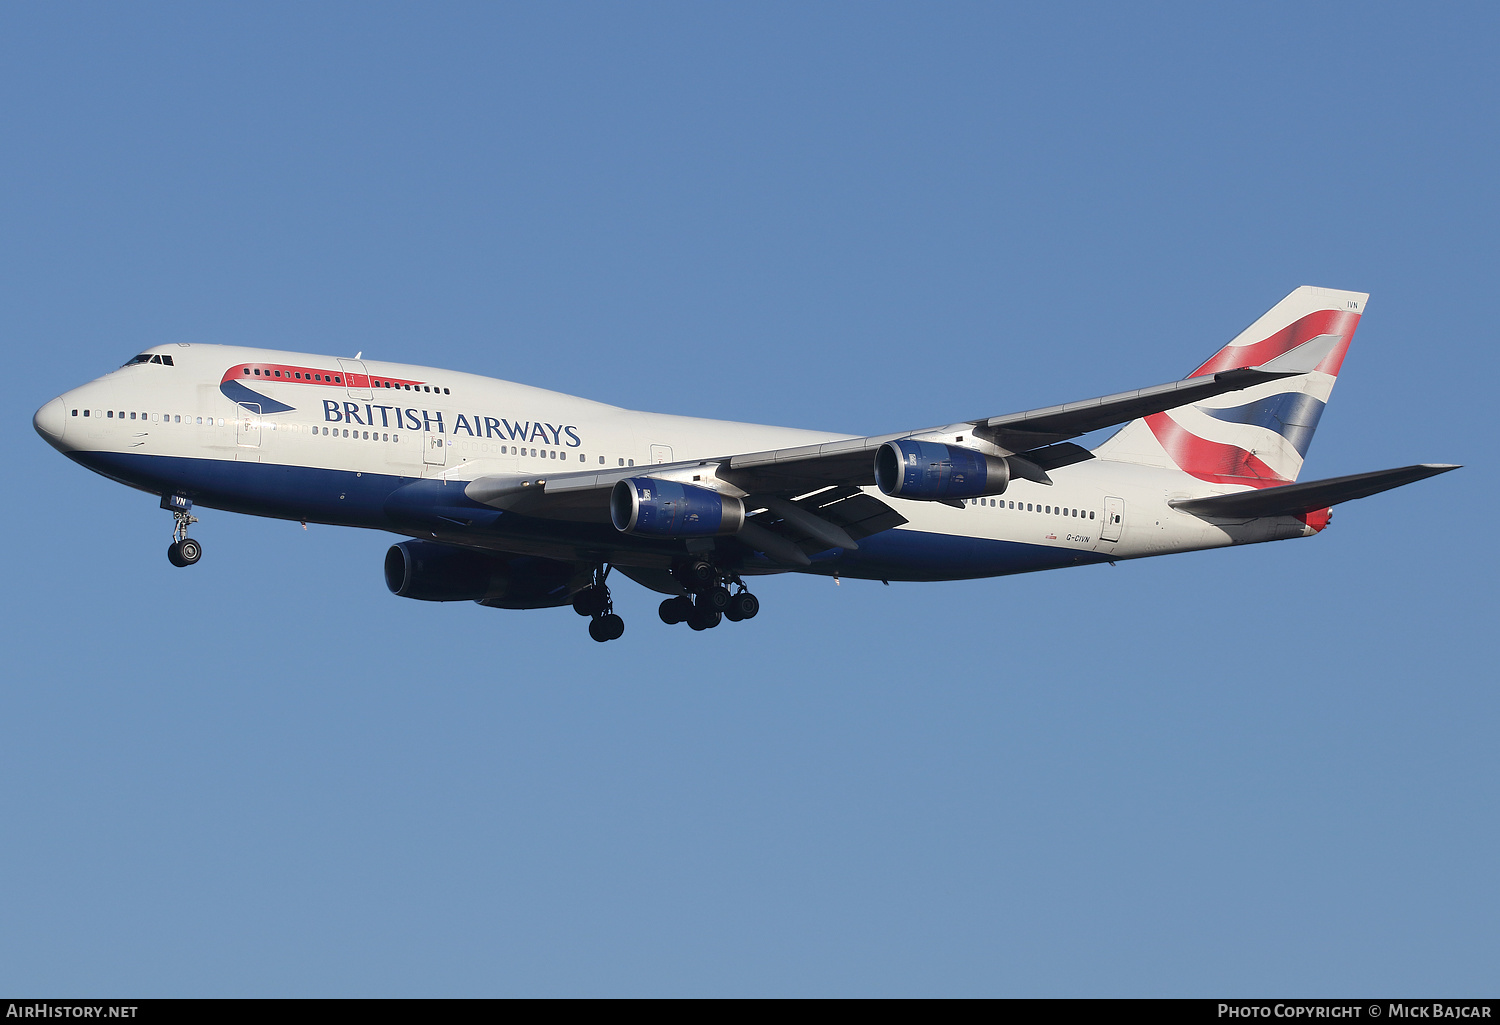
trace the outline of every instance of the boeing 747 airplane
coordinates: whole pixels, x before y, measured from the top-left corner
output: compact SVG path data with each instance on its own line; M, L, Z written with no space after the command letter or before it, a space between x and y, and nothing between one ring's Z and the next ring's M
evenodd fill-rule
M1297 476L1368 298L1364 293L1299 287L1183 380L1066 404L869 437L645 413L478 375L370 360L207 344L167 343L139 353L118 369L49 401L33 417L38 434L77 464L157 497L176 523L167 558L181 568L198 562L203 549L188 533L195 509L208 508L307 522L382 529L407 537L384 556L385 583L395 595L427 601L473 601L502 610L573 606L601 643L624 633L606 581L612 570L664 595L659 617L700 630L754 618L760 606L745 580L769 573L799 572L888 581L934 581L988 577L1314 535L1330 523L1330 507L1457 468L1431 463L1300 483ZM1091 450L1070 439L1119 424L1121 430Z

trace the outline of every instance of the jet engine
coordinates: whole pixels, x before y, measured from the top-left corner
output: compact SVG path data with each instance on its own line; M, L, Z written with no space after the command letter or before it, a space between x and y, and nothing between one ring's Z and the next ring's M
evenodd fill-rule
M662 537L699 537L737 534L745 524L745 509L742 501L707 488L654 478L630 478L616 483L611 494L610 507L612 523L621 532Z
M428 601L476 601L489 606L514 609L554 607L567 604L578 585L575 567L565 562L477 550L429 541L411 540L394 545L385 553L384 572L388 590L399 596Z
M1011 469L1006 459L951 445L905 439L885 443L876 452L874 467L877 486L887 496L920 500L953 500L1003 494L1011 478Z

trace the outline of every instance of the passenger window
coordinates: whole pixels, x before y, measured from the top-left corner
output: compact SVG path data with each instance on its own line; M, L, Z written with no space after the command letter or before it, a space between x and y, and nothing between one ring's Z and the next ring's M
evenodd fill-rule
M633 458L628 460L628 465L632 467L634 466L634 462Z
M624 459L622 458L617 461L620 466L624 466Z
M443 387L443 394L446 395L450 394L450 393L449 389L445 387L444 389Z
M251 374L251 370L248 368L242 368L243 375L247 376Z
M259 368L255 368L253 372L255 376L259 376L261 375L261 371Z
M399 443L399 435L392 435L392 443Z
M108 418L113 418L114 414L114 410L110 410L106 412Z
M136 414L132 411L129 415L129 419L133 420L136 419Z
M603 465L605 462L605 458L601 454L598 458L599 465Z
M1095 519L1095 513L1094 511L1090 511L1089 515L1089 519L1091 520Z
M77 417L79 414L79 410L75 408L76 409L72 409L71 414L73 417Z
M90 410L86 409L82 412L84 417L89 417L90 415Z

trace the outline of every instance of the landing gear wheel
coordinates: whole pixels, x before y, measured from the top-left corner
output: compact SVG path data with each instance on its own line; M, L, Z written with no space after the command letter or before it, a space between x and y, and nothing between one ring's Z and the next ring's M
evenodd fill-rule
M182 568L188 565L183 559L180 550L180 543L175 541L169 545L167 552L167 557L170 563L175 567Z
M191 566L201 559L202 551L201 545L193 538L185 538L177 543L178 554L183 566Z
M725 614L736 621L752 619L758 614L760 603L754 595L747 591L743 591L733 596L729 608Z
M678 597L666 598L659 606L659 615L662 621L670 626L687 621L693 610L692 602L684 597Z
M704 607L695 607L693 613L688 620L688 625L695 631L701 631L713 628L719 625L723 617L721 613Z
M708 607L717 612L725 612L729 607L732 601L732 597L728 589L722 586L717 586L705 593L705 600Z
M581 616L598 616L606 610L610 603L610 596L607 588L596 585L580 590L572 599L572 605L576 613Z
M684 573L690 590L701 592L714 584L718 577L718 570L708 561L699 560L688 565Z
M590 636L596 641L601 643L621 637L624 631L624 624L622 618L615 614L611 613L599 617L592 620L588 628Z

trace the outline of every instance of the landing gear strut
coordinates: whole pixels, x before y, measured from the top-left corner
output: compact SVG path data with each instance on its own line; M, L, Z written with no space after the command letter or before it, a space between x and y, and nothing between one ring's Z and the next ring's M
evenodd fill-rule
M759 601L746 587L738 575L724 572L705 560L697 560L674 569L674 574L693 597L681 596L666 599L659 607L659 617L669 625L686 622L695 632L717 627L725 619L736 622L752 618L759 612ZM738 590L730 591L731 584Z
M596 641L601 643L621 637L624 631L623 619L613 611L612 597L605 581L608 574L608 569L595 570L595 579L591 585L579 591L573 598L573 608L579 615L590 617L589 634Z
M190 525L199 521L188 512L192 506L191 500L181 496L163 496L161 507L172 511L174 519L173 540L168 549L167 558L172 565L181 568L195 564L201 559L202 548L199 542L186 535Z

